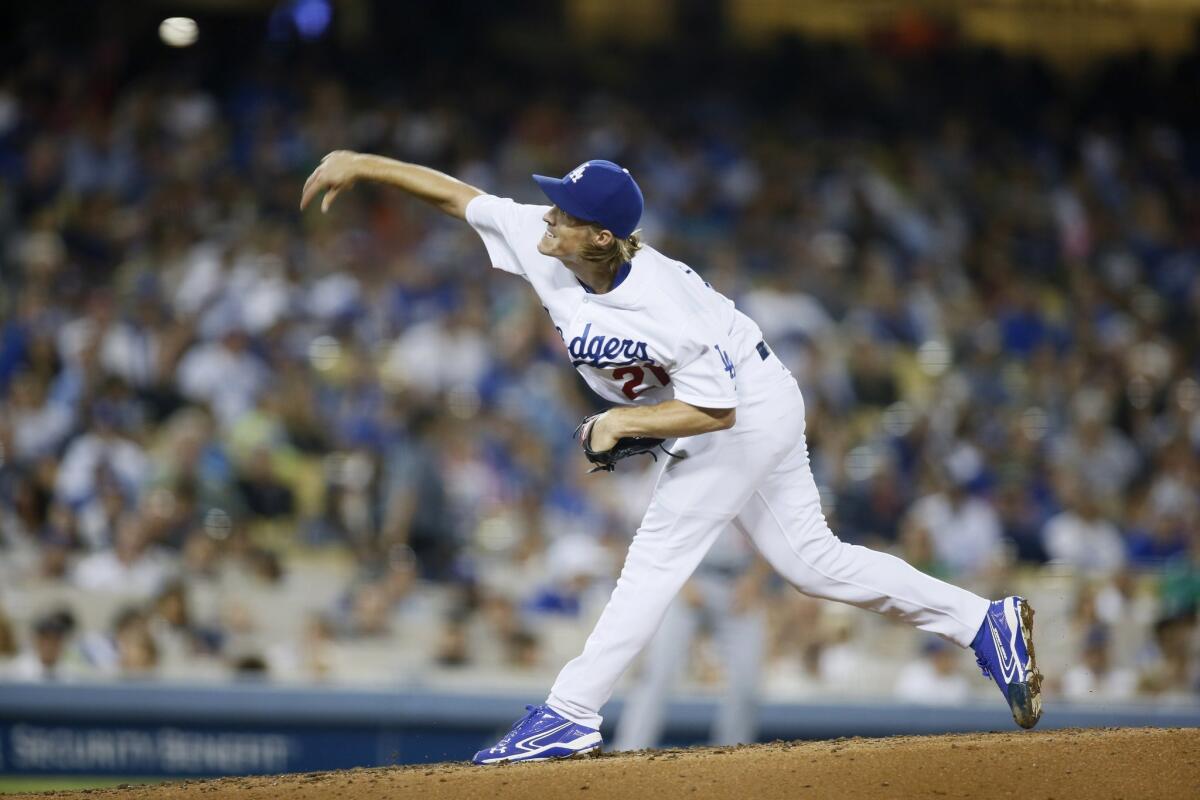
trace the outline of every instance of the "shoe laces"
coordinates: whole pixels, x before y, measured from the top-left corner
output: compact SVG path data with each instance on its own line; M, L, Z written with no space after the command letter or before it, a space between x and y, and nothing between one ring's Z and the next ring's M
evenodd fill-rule
M986 661L982 656L977 656L977 663L980 668L982 673L985 678L991 678L991 674Z
M525 707L527 712L525 716L518 720L511 729L499 742L497 746L507 745L512 739L519 729L530 719L541 713L542 707L540 706L526 705Z

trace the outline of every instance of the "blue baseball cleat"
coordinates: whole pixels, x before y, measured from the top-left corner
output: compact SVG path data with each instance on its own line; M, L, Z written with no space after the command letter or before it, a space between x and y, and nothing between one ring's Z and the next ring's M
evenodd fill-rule
M527 714L515 723L511 730L494 746L474 754L473 763L479 765L523 761L536 761L570 757L589 753L598 755L602 742L600 731L569 721L545 705L535 706L526 706Z
M1042 677L1036 665L1032 634L1033 610L1023 598L1013 596L992 603L972 646L984 676L993 678L1005 697L1017 724L1024 728L1032 728L1042 716L1042 706L1040 693Z

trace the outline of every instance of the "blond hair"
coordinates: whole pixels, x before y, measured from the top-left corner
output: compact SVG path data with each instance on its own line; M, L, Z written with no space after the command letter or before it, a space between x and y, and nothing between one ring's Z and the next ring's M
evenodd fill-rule
M605 265L613 274L624 263L631 261L633 257L643 246L640 231L635 231L624 239L614 237L608 245L597 245L591 237L580 250L580 256L584 261ZM597 234L605 229L595 224L589 224L593 234Z

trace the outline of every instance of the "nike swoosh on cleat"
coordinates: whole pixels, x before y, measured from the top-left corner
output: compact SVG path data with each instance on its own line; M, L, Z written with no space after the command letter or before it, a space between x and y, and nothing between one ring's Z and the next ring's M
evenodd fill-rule
M542 741L563 730L571 726L572 722L568 721L561 724L529 737L516 743L515 747L522 750L533 750L538 748L542 745Z
M1006 684L1012 683L1019 673L1019 666L1015 652L1008 649L1001 638L1000 633L989 617L989 626L1003 679Z

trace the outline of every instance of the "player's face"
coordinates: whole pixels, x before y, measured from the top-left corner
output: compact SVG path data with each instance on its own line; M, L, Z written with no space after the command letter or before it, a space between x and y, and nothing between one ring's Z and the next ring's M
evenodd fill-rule
M578 254L593 234L592 226L571 216L556 206L552 206L542 218L547 225L547 229L538 244L538 250L541 254L562 259L569 259Z

